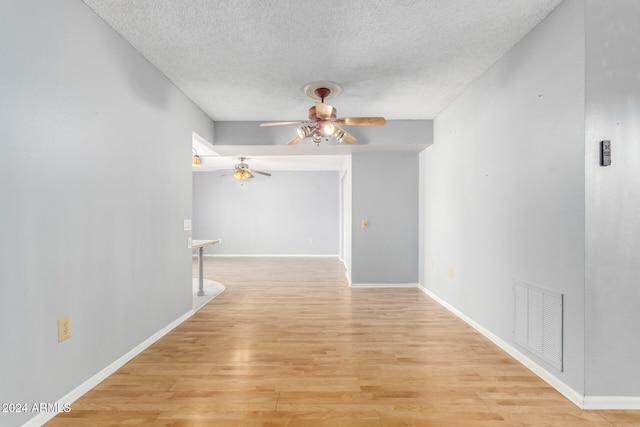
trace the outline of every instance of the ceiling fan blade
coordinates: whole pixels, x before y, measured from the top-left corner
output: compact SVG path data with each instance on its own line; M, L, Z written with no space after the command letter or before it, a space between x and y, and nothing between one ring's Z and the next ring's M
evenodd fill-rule
M249 171L252 173L260 174L266 176L271 176L271 174L270 173L254 170Z
M323 120L330 120L332 119L332 115L333 113L335 119L335 117L334 108L331 106L327 104L321 103L316 103L315 106L315 113L317 118Z
M338 122L346 126L383 126L386 124L386 120L382 117L362 117L360 118L342 118L335 120Z
M357 142L357 139L350 134L346 132L344 132L344 135L341 142L345 144L353 144Z
M287 125L302 124L307 122L294 121L290 121L292 122L283 122L263 123L258 126L263 127L278 126Z
M288 145L294 145L300 142L303 138L298 135L288 142Z

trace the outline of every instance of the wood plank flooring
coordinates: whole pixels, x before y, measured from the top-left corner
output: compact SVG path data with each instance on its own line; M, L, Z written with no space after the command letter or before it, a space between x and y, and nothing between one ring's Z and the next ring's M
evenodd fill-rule
M47 424L51 426L326 426L373 427L420 426L640 426L640 411L583 411L458 318L416 289L349 289L341 262L334 258L264 258L226 257L205 259L205 277L226 285L226 290L197 313L74 403L71 412L60 414Z

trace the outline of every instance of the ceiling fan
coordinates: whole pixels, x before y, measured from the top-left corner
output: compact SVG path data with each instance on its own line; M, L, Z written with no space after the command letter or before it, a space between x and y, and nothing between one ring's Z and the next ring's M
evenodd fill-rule
M225 171L226 173L221 176L223 176L228 174L233 173L234 178L240 180L246 180L254 178L254 174L258 174L266 176L271 176L271 174L266 172L254 170L249 168L248 164L245 163L246 158L242 157L240 159L240 163L236 164L234 169L230 169Z
M264 127L300 124L304 125L297 130L298 135L288 142L288 145L295 145L307 137L311 137L312 141L318 146L323 138L333 137L341 143L348 144L352 144L356 143L357 139L342 129L341 126L385 126L386 120L381 117L337 118L337 112L335 108L329 105L324 103L324 99L336 96L341 90L337 84L329 82L317 82L306 85L304 89L305 93L310 97L314 99L319 99L321 103L317 103L309 109L309 121L264 123L259 126Z

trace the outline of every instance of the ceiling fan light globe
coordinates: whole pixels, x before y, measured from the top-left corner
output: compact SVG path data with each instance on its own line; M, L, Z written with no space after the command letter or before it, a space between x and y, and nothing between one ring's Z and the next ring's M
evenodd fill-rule
M192 166L195 167L201 167L201 159L197 154L192 157Z
M298 129L297 130L298 136L301 138L305 138L309 136L313 130L314 129L310 126L305 126Z
M326 136L330 136L334 134L336 128L334 124L330 122L324 122L322 126L322 133Z
M251 178L252 177L251 173L245 170L237 170L233 175L235 179L242 180L247 180Z

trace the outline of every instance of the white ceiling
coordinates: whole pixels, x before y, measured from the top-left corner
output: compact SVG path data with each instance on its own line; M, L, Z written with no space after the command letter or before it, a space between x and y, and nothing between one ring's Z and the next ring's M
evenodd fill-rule
M342 92L330 101L341 117L383 116L388 120L417 120L432 119L557 6L562 0L335 0L313 1L289 0L82 0L163 73L187 96L215 121L290 121L307 120L307 109L315 103L302 92L308 82L333 81L342 87Z
M237 121L305 120L308 108L315 103L304 95L302 89L306 83L319 80L337 82L342 88L342 93L331 102L342 117L382 116L388 119L432 119L469 85L557 6L561 0L334 0L312 1L290 0L83 0L91 8L159 69L215 121Z

